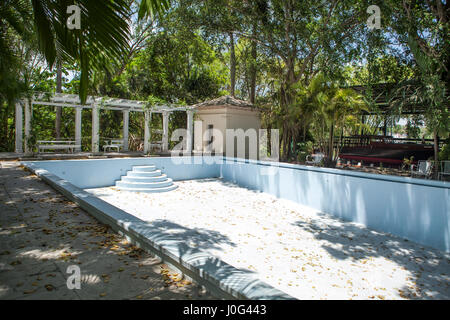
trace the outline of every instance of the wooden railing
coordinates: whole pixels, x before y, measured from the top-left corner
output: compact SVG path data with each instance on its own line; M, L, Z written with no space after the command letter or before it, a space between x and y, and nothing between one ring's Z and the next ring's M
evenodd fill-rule
M435 140L431 139L425 139L403 138L396 138L389 136L352 136L348 137L336 137L334 143L334 147L339 149L345 147L360 147L369 145L372 142L397 143L425 144L433 144ZM441 148L445 144L445 140L439 140L439 147Z

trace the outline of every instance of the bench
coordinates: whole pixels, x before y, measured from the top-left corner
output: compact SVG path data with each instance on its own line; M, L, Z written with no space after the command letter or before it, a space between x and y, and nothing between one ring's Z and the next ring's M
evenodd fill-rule
M150 149L153 150L160 152L162 152L162 142L155 142L150 144Z
M123 149L124 145L123 140L119 139L113 139L105 142L108 144L104 145L103 144L103 149L106 153L107 148L108 149L116 148L118 153L122 147Z
M54 140L50 141L44 140L39 140L37 141L38 153L44 152L46 150L54 150L52 151L61 150L66 150L73 153L75 149L81 148L81 145L76 145L76 141L70 140Z

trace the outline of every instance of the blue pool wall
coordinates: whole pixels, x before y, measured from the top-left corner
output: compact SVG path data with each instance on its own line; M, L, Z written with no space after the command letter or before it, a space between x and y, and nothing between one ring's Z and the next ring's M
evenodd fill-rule
M313 208L321 212L330 214L348 221L360 223L372 229L391 233L407 239L445 251L450 252L450 199L449 195L450 183L435 181L348 171L344 170L313 167L287 164L235 159L228 158L221 167L221 177L226 180L250 189L254 189Z
M348 221L360 223L372 229L390 233L429 246L445 251L450 252L450 199L449 195L450 183L403 177L362 173L343 170L314 167L273 162L256 161L230 158L216 158L205 161L201 157L181 158L185 163L181 165L174 162L172 158L156 157L154 158L136 158L26 162L25 165L46 170L80 188L91 188L111 186L134 165L144 165L153 164L166 172L169 177L176 181L219 177L247 188L257 190L313 208L321 212L330 214Z
M153 157L151 158L126 158L102 159L51 161L27 162L23 162L24 165L31 165L45 170L59 177L68 181L77 187L82 189L106 187L115 185L116 180L120 180L121 176L126 174L134 166L151 165L155 165L158 169L162 169L173 181L220 177L220 160L203 161L201 157L180 157L179 161L183 161L182 165L175 163L171 158L165 157Z

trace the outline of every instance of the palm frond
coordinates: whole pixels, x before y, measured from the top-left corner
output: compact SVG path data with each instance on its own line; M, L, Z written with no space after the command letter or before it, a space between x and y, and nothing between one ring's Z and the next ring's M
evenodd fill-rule
M153 17L157 14L161 13L170 8L171 0L141 0L139 6L138 17L139 19L143 19L147 17Z
M57 1L45 0L32 0L35 26L40 50L44 55L48 63L52 68L57 58L67 62L78 62L81 69L80 92L80 99L84 103L87 95L89 76L93 69L101 69L106 67L110 61L117 62L126 54L128 48L130 12L129 1L125 0L74 0L61 0ZM81 30L69 30L66 23L69 15L66 11L68 6L73 4L77 5L81 12Z

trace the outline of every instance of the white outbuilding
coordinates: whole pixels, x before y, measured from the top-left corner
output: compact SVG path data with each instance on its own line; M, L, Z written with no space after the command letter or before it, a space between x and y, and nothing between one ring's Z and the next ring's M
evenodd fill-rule
M257 159L259 130L261 127L261 118L260 111L251 103L229 96L221 96L223 97L203 102L190 107L195 110L194 121L195 121L194 130L195 134L194 143L194 153L214 152L216 154L221 154L232 157L239 156L237 146L240 142L238 136L244 136L245 146L245 155L240 156L252 159ZM233 145L228 146L229 149L227 153L227 128L229 134L236 135L230 140ZM256 155L251 151L256 149Z

